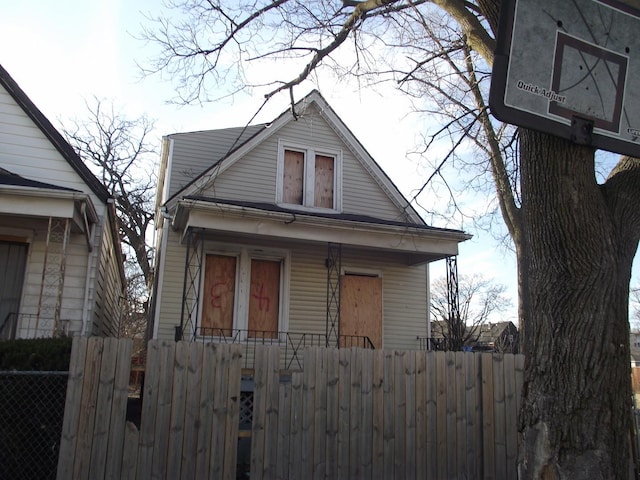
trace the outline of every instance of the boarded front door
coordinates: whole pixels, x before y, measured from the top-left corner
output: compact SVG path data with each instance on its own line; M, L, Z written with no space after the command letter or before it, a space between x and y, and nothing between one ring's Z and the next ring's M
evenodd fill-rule
M19 310L21 294L24 278L27 254L27 244L22 243L4 242L0 241L0 337L5 339L12 338L15 334L15 326L9 323L18 320L16 315L11 316L12 313L17 314Z
M382 278L374 276L354 275L347 274L341 277L340 316L340 336L367 336L376 348L382 348Z

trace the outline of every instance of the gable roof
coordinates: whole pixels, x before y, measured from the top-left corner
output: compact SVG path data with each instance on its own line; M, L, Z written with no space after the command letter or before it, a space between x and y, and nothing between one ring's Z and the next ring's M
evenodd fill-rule
M165 205L169 205L182 197L198 196L215 181L216 177L236 162L252 149L291 122L296 121L299 115L312 105L316 106L322 117L346 144L372 177L399 209L403 210L413 223L424 225L424 220L402 194L393 182L372 157L317 90L313 90L306 96L295 104L293 108L282 113L270 123L222 130L214 130L194 133L210 135L214 138L227 139L221 150L222 156L187 184L172 195L165 201ZM235 141L230 143L228 133L237 130L237 136Z
M65 191L78 192L78 190L34 180L28 179L10 171L0 167L0 185L8 185L21 187L40 188L55 190L61 190Z
M0 83L19 106L41 131L51 143L100 200L105 203L111 196L104 185L95 177L72 147L44 115L35 105L4 68L0 64Z

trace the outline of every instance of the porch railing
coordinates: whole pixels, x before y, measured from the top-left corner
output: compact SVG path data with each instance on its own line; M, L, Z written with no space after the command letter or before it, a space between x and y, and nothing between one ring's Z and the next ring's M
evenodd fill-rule
M176 341L184 340L211 343L239 344L243 346L243 367L249 369L254 368L254 357L255 347L259 345L281 346L281 367L285 370L301 370L303 366L303 350L308 347L328 347L347 348L356 347L368 349L375 348L369 337L365 336L342 335L338 338L316 333L283 332L216 328L199 328L194 332L184 332L177 325L175 337Z

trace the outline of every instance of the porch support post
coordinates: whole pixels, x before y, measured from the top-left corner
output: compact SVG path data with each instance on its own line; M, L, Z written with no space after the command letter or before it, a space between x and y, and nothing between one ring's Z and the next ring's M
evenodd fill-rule
M448 333L448 341L449 345L446 346L447 350L462 350L463 345L461 343L464 338L464 331L465 327L462 323L460 315L459 296L459 287L457 263L457 256L450 256L446 258L447 272L447 287L449 312Z
M342 244L328 243L328 252L326 261L327 275L327 295L326 318L326 346L328 347L334 344L339 348L340 328L340 280L341 270Z
M175 339L176 341L188 339L193 341L197 334L199 310L200 279L202 267L204 247L204 243L202 240L202 232L199 230L190 230L187 235L187 246L185 258L182 304L181 308L180 325L176 326Z
M67 249L70 232L70 223L68 219L49 217L43 264L37 313L33 334L37 337L46 332L41 330L43 322L52 322L44 327L47 333L56 334L61 333L61 308L65 277L67 254Z

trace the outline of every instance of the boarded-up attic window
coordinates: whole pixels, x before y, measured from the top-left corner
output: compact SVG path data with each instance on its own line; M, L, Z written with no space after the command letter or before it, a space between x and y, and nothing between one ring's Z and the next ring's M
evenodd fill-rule
M236 257L217 255L206 255L205 270L205 277L203 297L203 310L201 326L201 334L205 336L232 336L236 273Z
M277 338L279 311L280 280L281 262L279 261L252 259L251 264L251 275L248 328L250 337L267 338Z
M334 158L329 156L317 155L315 158L315 171L314 206L332 209L334 206Z
M305 159L303 152L289 150L285 150L284 157L283 202L288 204L303 205L304 168Z

